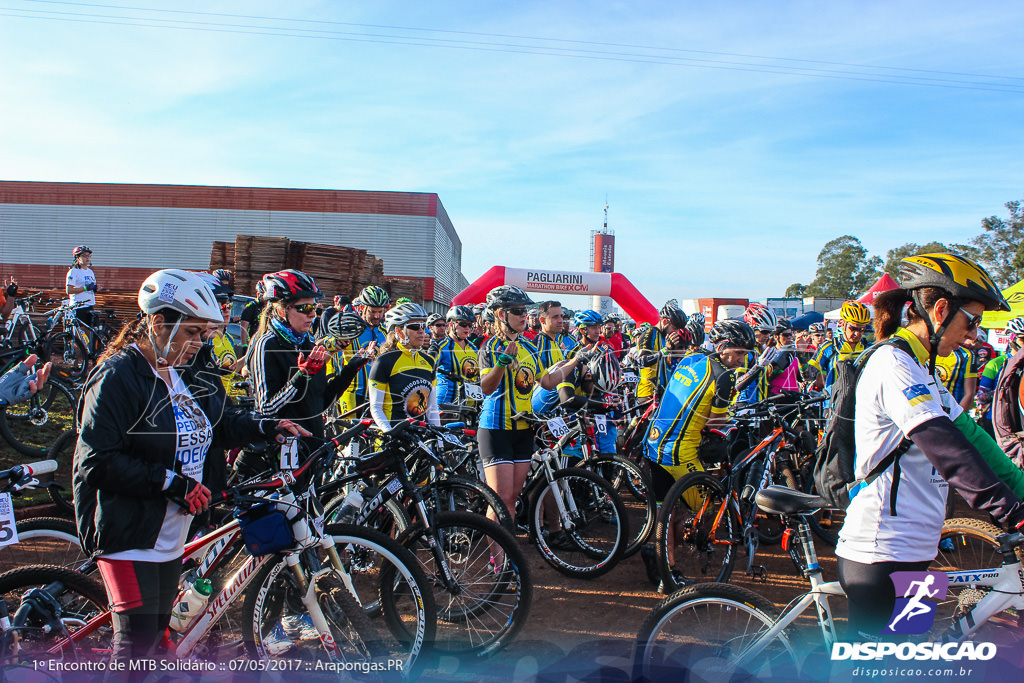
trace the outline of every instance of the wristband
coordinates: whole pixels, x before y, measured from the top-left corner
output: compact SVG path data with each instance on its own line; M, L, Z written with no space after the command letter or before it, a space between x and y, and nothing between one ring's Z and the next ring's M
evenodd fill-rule
M503 366L507 366L511 364L513 360L513 356L500 352L496 354L496 361L498 365Z

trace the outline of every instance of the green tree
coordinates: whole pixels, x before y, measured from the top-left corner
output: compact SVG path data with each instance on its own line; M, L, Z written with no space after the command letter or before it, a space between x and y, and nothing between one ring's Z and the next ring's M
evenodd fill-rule
M961 253L959 250L951 249L940 242L931 242L923 245L919 245L915 243L907 243L903 245L887 251L884 270L898 282L899 280L899 263L901 259L911 256L928 253L950 252Z
M883 260L877 256L868 258L867 251L856 237L845 235L832 240L825 245L817 257L818 266L814 280L807 287L804 295L840 298L852 298L867 290L881 274Z
M784 295L787 298L803 298L808 287L800 283L794 283L787 288Z
M1006 288L1024 278L1024 254L1021 250L1021 246L1024 241L1024 208L1019 200L1005 203L1010 215L1008 221L994 215L980 221L984 232L970 240L967 250L963 252L965 256L977 260L988 272L999 287Z

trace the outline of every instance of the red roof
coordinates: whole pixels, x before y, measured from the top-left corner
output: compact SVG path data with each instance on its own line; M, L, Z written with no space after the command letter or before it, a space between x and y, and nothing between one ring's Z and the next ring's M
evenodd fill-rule
M900 285L887 273L884 273L858 301L867 305L873 305L877 295L883 292L899 288Z

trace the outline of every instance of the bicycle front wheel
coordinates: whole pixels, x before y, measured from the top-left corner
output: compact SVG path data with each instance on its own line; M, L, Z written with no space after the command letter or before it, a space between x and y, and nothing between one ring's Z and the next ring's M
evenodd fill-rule
M734 565L737 547L741 540L741 525L738 512L721 481L704 472L695 472L680 478L669 491L659 512L656 533L656 547L661 578L669 590L676 590L685 581L727 581Z
M47 338L44 346L45 360L52 363L53 373L58 377L75 382L85 379L90 363L90 357L88 351L82 341L69 332L61 332Z
M798 658L784 630L759 653L750 655L751 645L772 626L778 617L778 612L770 601L748 589L736 585L703 583L680 590L659 603L643 623L637 637L634 654L634 680L653 683L679 680L680 672L688 671L699 680L715 683L737 680L793 680L797 678Z
M80 569L90 560L81 546L74 522L66 519L44 517L21 520L16 523L19 542L0 548L0 573L31 565L42 564L56 565L69 569Z
M43 458L65 432L76 431L76 397L66 386L51 378L47 384L48 389L45 395L34 395L17 409L27 414L27 419L12 420L7 418L6 409L0 412L0 434L18 452L31 458ZM64 473L70 482L70 461Z
M584 462L582 466L596 473L611 485L614 491L619 494L625 508L629 525L630 535L622 556L626 558L634 555L653 533L656 521L657 507L654 495L651 493L652 485L649 473L632 461L618 455L602 454Z
M525 624L532 600L532 582L527 564L515 538L498 524L473 513L463 512L445 512L434 515L429 530L419 523L410 528L399 540L415 554L433 587L438 619L436 649L451 653L486 655L496 651L514 639Z
M593 578L604 574L614 568L621 558L630 539L628 518L624 505L609 483L591 471L577 468L564 468L556 472L552 480L539 488L532 497L529 516L531 535L545 560L559 572L577 578Z

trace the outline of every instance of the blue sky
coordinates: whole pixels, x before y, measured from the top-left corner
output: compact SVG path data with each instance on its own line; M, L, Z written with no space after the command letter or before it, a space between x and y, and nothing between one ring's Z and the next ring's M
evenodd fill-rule
M791 282L813 280L816 255L827 240L845 234L857 235L873 255L909 241L962 242L979 233L981 217L1006 214L1002 204L1024 196L1024 55L1019 40L1024 4L1007 2L618 2L422 3L400 2L140 2L79 3L0 0L0 178L26 180L210 184L438 192L464 242L463 271L471 281L493 264L585 270L590 229L600 228L607 195L610 225L617 234L617 268L656 304L670 297L779 296ZM153 18L188 20L205 31L69 21L151 23ZM114 5L212 13L224 16L117 9ZM334 31L299 38L295 29ZM451 49L453 39L481 49ZM797 67L841 77L811 77Z

